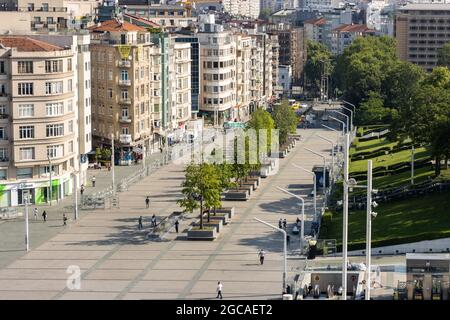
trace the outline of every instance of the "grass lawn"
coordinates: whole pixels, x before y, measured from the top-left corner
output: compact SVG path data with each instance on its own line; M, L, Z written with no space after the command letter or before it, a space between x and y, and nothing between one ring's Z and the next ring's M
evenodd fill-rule
M390 147L396 146L399 142L393 142L384 138L379 138L381 139L368 140L370 141L356 142L350 149L350 155L351 155L358 152L367 152L371 151L374 152L378 149L389 146ZM404 142L408 142L408 139L407 141Z
M429 195L425 197L413 198L379 205L376 209L378 216L372 221L372 247L383 246L449 237L450 237L450 192ZM366 211L355 211L349 213L349 250L361 249L365 247L366 225ZM320 239L336 239L339 246L342 242L342 212L333 213L331 219L324 218L320 234Z

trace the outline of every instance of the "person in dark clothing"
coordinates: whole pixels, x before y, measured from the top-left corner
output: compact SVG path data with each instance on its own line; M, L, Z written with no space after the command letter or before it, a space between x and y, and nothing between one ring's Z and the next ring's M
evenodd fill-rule
M263 265L265 256L265 251L262 249L261 249L258 254L260 260L260 264Z
M175 222L175 228L177 234L179 231L179 222L177 219Z
M313 285L309 284L308 289L308 295L310 295L312 290L312 286Z
M68 218L66 216L64 212L63 217L63 226L67 226L67 222Z
M278 223L279 229L282 229L282 223L283 223L281 218L280 218Z
M142 220L143 219L141 215L138 220L138 227L140 231L143 227Z
M150 208L149 207L150 200L148 196L147 196L145 200L146 206L146 208Z
M287 226L287 222L285 218L283 221L283 227L286 231Z
M45 210L44 210L42 214L42 215L44 222L46 222L47 214Z
M290 245L290 236L288 235L286 235L286 239L287 247L291 246Z
M84 193L84 188L85 190L84 185L83 183L80 188L80 192L82 197Z

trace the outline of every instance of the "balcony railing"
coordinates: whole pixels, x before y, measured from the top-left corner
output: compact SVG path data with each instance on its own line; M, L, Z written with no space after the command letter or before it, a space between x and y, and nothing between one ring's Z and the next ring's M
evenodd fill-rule
M67 12L69 8L65 7L18 7L18 11L35 12Z
M119 104L131 105L131 99L129 98L120 98L119 102L121 103Z
M131 123L131 119L127 116L123 116L120 118L120 122L125 123Z
M9 157L5 156L7 157L0 157L0 162L9 162Z
M131 86L131 80L127 80L119 79L119 85L124 86Z
M0 114L0 119L9 119L9 115L7 114Z
M131 66L131 61L126 60L123 60L119 61L119 67L123 67L130 68Z

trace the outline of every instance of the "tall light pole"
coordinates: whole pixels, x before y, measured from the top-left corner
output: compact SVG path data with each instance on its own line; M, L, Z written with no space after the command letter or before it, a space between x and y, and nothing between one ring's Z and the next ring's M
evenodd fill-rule
M350 129L350 120L349 116L348 116L345 114L341 112L334 110L330 110L336 113L345 117L346 119L346 127L348 133Z
M317 194L316 176L315 173L302 167L295 164L293 164L293 166L306 172L312 175L313 177L313 185L314 203L314 216L318 215L317 214L316 202Z
M337 142L338 150L340 153L340 147L339 149L340 143L340 137L342 134L342 132L326 125L322 124L323 127L330 130L338 133L337 138Z
M340 106L344 109L350 112L350 122L351 124L350 131L354 132L353 131L354 127L353 122L353 110L350 109L344 106Z
M332 182L334 182L334 162L335 164L334 158L335 160L334 151L334 143L333 141L318 134L317 133L317 137L330 143L331 143L332 151L332 159L331 172Z
M323 184L324 203L324 207L326 207L327 201L326 182L326 176L327 172L326 167L326 157L317 152L314 151L308 148L304 147L304 149L322 158L323 160L323 181L322 186ZM315 218L316 218L317 221L317 215Z
M349 135L348 132L345 136L344 145L344 166L343 189L343 229L342 252L343 256L342 265L342 276L343 300L347 300L347 258L348 224L348 188L349 158Z
M114 196L116 191L115 186L115 160L114 137L114 133L112 133L111 136L111 145L112 143L111 150L111 160L112 178L112 190Z
M329 118L334 120L342 124L343 128L342 126L342 135L344 135L346 131L346 126L345 122L338 119L334 117L330 116L329 117Z
M25 243L27 253L29 250L29 224L28 217L29 217L28 213L28 209L29 195L30 195L29 190L24 190L26 191L23 191L25 198Z
M414 168L415 154L414 141L411 147L411 185L415 184L414 183Z
M259 222L270 227L271 228L283 234L284 243L283 248L284 253L283 270L283 277L282 282L283 287L282 292L286 292L285 291L287 287L286 285L287 281L287 245L286 241L287 241L286 237L286 233L284 230L277 227L273 225L259 219L255 217L254 219Z
M344 102L344 103L349 105L353 107L354 112L356 112L356 106L353 104L347 101L343 100L341 101Z
M51 207L52 203L52 164L51 159L49 154L47 154L47 158L49 163L49 195L50 200L49 202Z
M73 186L74 202L73 207L74 205L74 219L77 220L78 218L78 189L77 176L78 172L74 172L73 175Z
M288 191L282 188L278 187L277 188L277 189L294 197L301 201L302 205L302 209L301 210L302 214L301 225L300 243L301 249L301 253L303 256L304 252L304 228L305 216L305 212L304 208L305 206L305 202L303 198Z

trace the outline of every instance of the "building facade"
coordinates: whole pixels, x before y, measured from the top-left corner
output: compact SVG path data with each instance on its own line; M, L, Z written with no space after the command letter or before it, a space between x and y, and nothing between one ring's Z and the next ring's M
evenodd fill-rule
M408 61L417 65L430 72L437 65L438 55L438 50L450 41L450 4L433 4L409 4L399 9L395 21L395 35L397 46L397 55L401 60Z
M332 54L337 55L342 54L345 48L351 45L355 39L359 37L370 36L376 35L376 30L371 29L366 26L368 25L364 25L354 24L348 25L344 24L332 30L331 43L331 50Z

